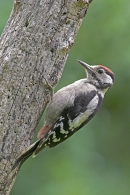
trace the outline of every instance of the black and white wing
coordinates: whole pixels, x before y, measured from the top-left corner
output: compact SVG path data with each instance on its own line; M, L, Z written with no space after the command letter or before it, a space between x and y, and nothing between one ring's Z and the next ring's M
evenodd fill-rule
M46 135L46 140L45 145L51 147L53 147L57 145L65 140L72 135L82 127L89 121L91 120L91 119L96 113L100 107L102 103L103 99L99 93L95 90L93 90L93 91L81 94L75 98L74 105L71 107L69 107L65 108L61 114L61 115L53 126L51 130L49 131L47 137Z

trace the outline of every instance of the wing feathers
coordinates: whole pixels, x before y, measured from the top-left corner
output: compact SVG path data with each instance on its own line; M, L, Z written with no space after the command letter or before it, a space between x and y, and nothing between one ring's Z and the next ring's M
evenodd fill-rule
M75 98L74 105L74 106L69 109L68 114L69 118L72 120L77 117L80 113L84 113L87 109L87 107L89 103L94 97L97 93L94 89L93 91L81 94Z

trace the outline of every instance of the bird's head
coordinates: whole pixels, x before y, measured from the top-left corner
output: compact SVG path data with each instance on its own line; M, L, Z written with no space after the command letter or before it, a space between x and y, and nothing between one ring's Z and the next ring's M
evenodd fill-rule
M101 65L97 65L91 66L82 61L78 60L79 63L84 67L87 74L87 78L91 84L95 85L98 88L103 90L107 90L108 89L113 85L114 81L114 74L110 69L106 67Z

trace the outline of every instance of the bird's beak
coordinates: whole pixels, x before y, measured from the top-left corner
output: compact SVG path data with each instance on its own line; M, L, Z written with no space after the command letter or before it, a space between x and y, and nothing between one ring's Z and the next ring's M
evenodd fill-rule
M92 66L91 66L84 62L80 60L77 60L85 69L89 74L89 72L93 73L91 72L95 73L95 72Z

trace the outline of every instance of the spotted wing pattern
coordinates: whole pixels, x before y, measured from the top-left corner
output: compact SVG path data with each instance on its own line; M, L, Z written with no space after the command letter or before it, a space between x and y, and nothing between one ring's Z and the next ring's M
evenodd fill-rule
M53 147L57 145L65 140L69 137L71 136L82 127L89 121L91 120L91 119L96 113L100 107L102 103L103 100L100 94L95 90L85 94L81 94L75 99L74 104L73 106L65 109L64 110L61 115L48 133L45 138L46 141L44 141L45 146ZM95 106L92 106L94 107L90 109L91 105L90 101L92 104L93 105L92 99L95 103ZM91 111L92 112L89 112L89 108Z

